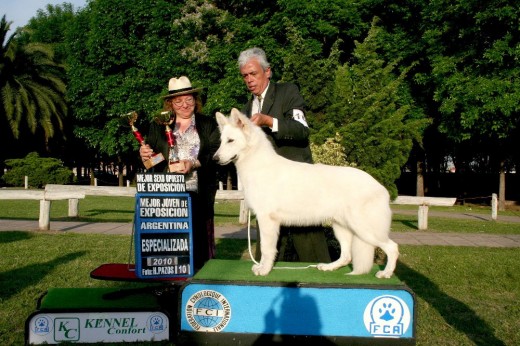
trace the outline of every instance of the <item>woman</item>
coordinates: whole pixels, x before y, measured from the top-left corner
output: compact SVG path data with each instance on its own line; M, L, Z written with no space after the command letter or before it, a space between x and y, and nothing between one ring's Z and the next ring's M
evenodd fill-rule
M171 116L168 122L174 138L179 163L170 162L172 151L168 142L165 123L164 119L152 123L146 140L147 144L140 147L140 155L143 162L149 160L154 152L163 154L165 160L152 168L154 172L173 172L185 174L186 186L191 197L193 232L193 254L195 271L199 270L207 260L215 257L214 222L214 208L215 196L218 184L216 174L217 168L216 163L212 158L220 143L219 131L215 120L201 114L202 104L199 93L202 89L193 88L187 77L183 76L179 78L171 78L169 82L169 93L164 98L164 111L170 111Z

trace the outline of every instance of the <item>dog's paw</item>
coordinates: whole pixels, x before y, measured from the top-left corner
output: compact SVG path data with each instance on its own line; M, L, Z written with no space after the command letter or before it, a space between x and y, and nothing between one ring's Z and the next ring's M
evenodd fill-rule
M393 273L392 272L388 273L385 271L378 271L375 276L378 278L384 278L388 279L391 278Z
M266 276L270 272L272 268L259 264L255 264L252 268L253 273L257 276Z
M345 266L349 264L350 260L340 258L340 259L330 263L320 263L316 266L318 270L325 271L333 271Z
M320 263L316 266L318 270L325 271L332 271L337 269L338 267L333 263Z

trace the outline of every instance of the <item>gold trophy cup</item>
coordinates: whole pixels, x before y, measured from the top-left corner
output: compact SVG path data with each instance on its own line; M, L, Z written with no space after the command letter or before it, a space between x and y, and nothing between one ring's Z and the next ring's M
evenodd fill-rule
M142 135L139 131L134 125L138 117L138 112L132 111L125 115L130 126L133 134L136 139L139 143L142 146L146 144L144 139ZM143 163L147 170L153 167L157 164L165 160L164 156L160 153L154 153L150 159L143 162Z
M168 160L169 164L169 172L182 172L185 168L184 162L180 161L178 154L178 149L175 142L175 137L171 128L170 129L170 125L175 122L175 115L172 119L173 111L161 111L155 119L157 123L165 126L165 133L169 148Z

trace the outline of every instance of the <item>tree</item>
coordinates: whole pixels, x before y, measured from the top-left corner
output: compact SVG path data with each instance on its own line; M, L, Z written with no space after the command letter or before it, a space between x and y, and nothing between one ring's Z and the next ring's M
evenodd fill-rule
M318 129L324 122L327 122L327 107L330 103L330 95L332 94L335 72L340 64L340 51L339 47L343 41L339 40L331 47L329 57L323 58L323 53L320 45L316 45L303 37L301 33L297 29L292 21L286 18L285 22L288 39L290 43L286 49L284 60L282 81L287 81L295 83L299 86L302 95L306 101L306 116L310 126L314 130Z
M336 73L332 104L327 110L328 124L318 131L317 138L334 138L336 131L341 137L347 161L355 163L358 167L370 173L385 186L393 197L398 196L395 181L401 174L401 168L407 161L414 141L420 141L422 132L428 122L421 115L420 110L415 110L404 81L406 70L396 75L395 73L397 61L386 63L377 53L380 43L377 38L381 31L375 19L363 43L356 42L354 53L354 62L339 67Z
M424 38L430 48L431 78L435 89L433 99L438 102L441 116L439 129L455 142L462 145L471 143L471 151L465 159L455 157L458 170L470 170L478 156L483 154L491 158L490 163L494 162L494 172L499 172L500 176L499 192L500 209L504 210L505 198L504 175L506 171L514 169L514 160L517 150L511 141L520 124L520 52L518 48L520 41L520 33L518 29L519 11L512 2L505 0L490 0L478 2L459 1L435 1L425 7ZM477 145L483 151L475 152Z
M68 95L75 119L74 134L83 140L98 157L91 160L102 160L115 161L119 167L118 172L122 172L123 164L129 168L136 163L137 157L136 151L137 143L131 134L128 124L124 122L121 116L131 111L137 111L140 116L139 120L145 125L161 106L159 98L166 88L168 79L173 76L178 57L170 54L170 46L176 46L175 40L169 35L175 15L179 15L179 6L163 0L148 1L114 0L100 0L91 2L76 17L67 34L68 49L69 83ZM123 176L119 173L121 185Z
M73 5L69 3L64 3L57 5L46 4L45 9L39 9L35 17L31 18L27 24L20 33L19 39L25 43L33 42L36 43L44 43L50 45L55 53L55 60L60 63L64 64L69 53L66 46L66 37L68 29L75 19L75 11Z
M55 128L63 130L63 119L67 113L67 104L64 97L66 88L63 80L64 72L63 66L56 64L53 59L53 51L49 46L39 43L30 43L26 44L16 41L16 32L6 40L6 34L10 26L4 15L0 22L0 36L2 43L0 50L0 97L1 101L0 114L7 122L14 138L18 138L20 134L20 129L24 121L32 134L42 134L46 144L55 134Z

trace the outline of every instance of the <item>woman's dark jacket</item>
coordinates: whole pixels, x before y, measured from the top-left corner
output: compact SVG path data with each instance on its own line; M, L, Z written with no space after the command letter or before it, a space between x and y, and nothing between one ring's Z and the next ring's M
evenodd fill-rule
M217 177L217 163L213 160L213 156L220 145L220 135L216 121L212 118L199 114L195 114L195 126L200 139L200 150L197 158L201 165L197 170L198 180L198 192L201 198L212 195L213 200L218 186ZM165 126L152 122L145 142L153 149L155 153L161 152L165 158L168 158L168 153L169 147L166 139L165 130ZM168 166L166 160L152 168L156 172L167 172Z

